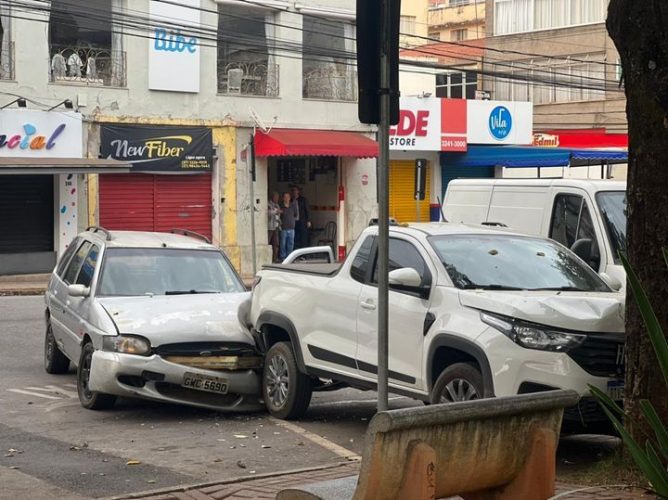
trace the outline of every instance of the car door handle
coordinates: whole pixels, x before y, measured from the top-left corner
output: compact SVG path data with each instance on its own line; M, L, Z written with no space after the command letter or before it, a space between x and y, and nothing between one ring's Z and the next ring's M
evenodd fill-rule
M376 309L376 305L373 302L369 301L364 301L360 304L363 309L371 310L375 310Z

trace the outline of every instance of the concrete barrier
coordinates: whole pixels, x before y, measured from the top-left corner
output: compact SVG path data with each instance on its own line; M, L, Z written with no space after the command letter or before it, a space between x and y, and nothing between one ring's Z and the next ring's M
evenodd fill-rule
M397 499L416 500L440 498L457 495L467 500L544 500L554 495L555 475L555 458L563 409L577 403L579 395L572 391L551 391L515 396L403 409L378 413L370 422L366 435L360 475L283 490L277 496L277 500L392 500Z

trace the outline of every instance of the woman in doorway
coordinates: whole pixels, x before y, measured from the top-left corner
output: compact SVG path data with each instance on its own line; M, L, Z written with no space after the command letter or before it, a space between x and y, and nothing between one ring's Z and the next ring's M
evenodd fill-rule
M279 252L279 236L281 228L281 210L279 204L280 196L278 192L273 192L271 197L268 202L268 242L272 247L272 262L274 263L278 262Z
M280 204L281 216L280 247L280 260L284 259L293 251L294 245L295 223L299 216L298 206L295 200L292 200L289 192L284 192L282 200Z

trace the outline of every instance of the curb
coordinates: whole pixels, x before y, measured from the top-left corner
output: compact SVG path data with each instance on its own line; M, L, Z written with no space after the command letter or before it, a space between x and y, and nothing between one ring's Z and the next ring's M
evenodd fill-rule
M39 296L45 294L46 288L40 287L36 287L34 288L24 288L6 289L0 288L0 296Z
M248 482L260 479L287 476L308 472L313 472L331 469L334 469L356 463L356 461L341 462L314 467L301 468L284 471L256 474L249 476L244 476L223 480L205 482L179 486L175 486L158 489L120 495L109 497L105 497L100 500L129 500L169 493L174 492L184 492L192 490L214 486Z

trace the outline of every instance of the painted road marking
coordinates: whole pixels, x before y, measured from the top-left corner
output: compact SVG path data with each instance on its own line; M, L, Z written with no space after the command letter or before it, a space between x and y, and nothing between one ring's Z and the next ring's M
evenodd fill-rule
M52 385L48 385L44 387L26 387L26 389L36 391L41 391L53 393L65 396L71 398L75 398L79 395L75 392L63 389L57 386Z
M361 460L361 456L352 451L345 448L321 436L311 432L299 426L289 422L270 417L270 420L274 422L277 426L284 428L307 439L339 456L348 460L355 461Z
M60 397L34 392L18 389L6 389L10 392L11 392L37 397L54 400L61 400L62 398Z
M77 385L75 384L67 383L62 385L65 387L68 387L76 389L77 387Z

